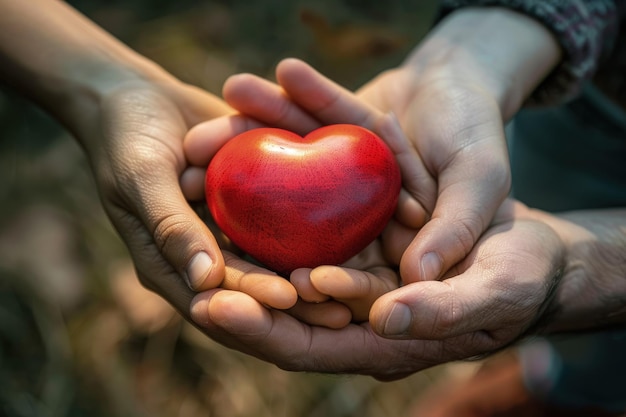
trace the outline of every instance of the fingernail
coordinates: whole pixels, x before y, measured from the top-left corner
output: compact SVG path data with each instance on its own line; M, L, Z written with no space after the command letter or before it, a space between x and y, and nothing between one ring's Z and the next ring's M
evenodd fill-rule
M430 252L425 254L422 258L421 263L421 280L437 280L441 272L442 264L441 260L437 254L433 252Z
M406 333L409 328L412 318L411 312L408 306L402 303L396 302L393 307L385 323L384 330L384 335L401 335Z
M212 260L206 252L199 252L192 258L187 267L185 278L189 287L194 291L201 287L209 274L213 264Z

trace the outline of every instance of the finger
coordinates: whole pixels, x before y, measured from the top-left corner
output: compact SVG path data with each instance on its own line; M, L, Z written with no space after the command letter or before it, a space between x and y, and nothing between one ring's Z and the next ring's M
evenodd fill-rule
M417 199L406 190L403 184L403 188L401 188L396 209L394 213L394 218L405 226L409 228L417 229L423 227L428 220L430 216L428 212L421 203L419 203Z
M344 123L355 124L374 131L374 122L382 115L380 111L361 100L348 90L340 86L319 73L301 60L289 58L282 61L277 65L276 72L277 81L292 100L323 124Z
M192 290L202 290L217 287L222 280L224 272L224 262L220 252L218 244L208 228L190 207L182 194L177 179L161 175L159 186L155 185L138 198L141 203L143 222L150 229L150 233L159 251L183 277ZM163 195L169 196L167 201L162 200Z
M197 294L191 304L191 317L198 326L220 343L274 364L285 370L302 372L343 373L370 375L380 380L389 381L404 377L437 364L466 358L487 352L475 346L472 336L463 336L442 341L408 340L392 340L378 336L367 324L350 324L340 330L317 326L311 326L282 311L268 309L248 295L243 293L218 289Z
M219 329L236 335L240 338L253 338L258 337L263 338L271 329L273 320L269 310L251 296L242 292L222 289L216 289L199 293L192 301L190 309L191 318L199 325L206 329L216 329L215 323L219 323ZM238 341L233 337L227 345L232 347L233 345L245 352L245 344Z
M394 289L398 288L398 277L391 269L382 267L372 268L368 271L364 271L333 266L320 266L312 270L310 274L311 282L315 289L321 293L327 294L336 299L341 300L359 299L370 298L375 299L384 294Z
M295 288L289 281L268 270L247 262L235 256L228 252L224 252L223 256L226 264L225 273L225 277L221 287L226 289L243 292L251 296L263 304L276 309L287 309L292 307L296 304L298 296Z
M311 283L310 276L311 268L300 268L293 271L290 275L290 281L296 289L299 296L303 300L310 303L320 303L329 300L329 296L318 291Z
M251 75L244 74L231 77L224 87L224 95L227 102L242 112L271 125L294 129L301 134L306 133L322 124L345 123L360 125L377 133L388 145L396 157L401 169L404 187L409 193L402 193L397 217L403 222L412 227L421 227L432 211L436 193L436 184L426 169L419 156L402 131L396 118L392 114L385 116L379 111L347 90L328 79L300 60L294 59L286 59L277 66L277 78L281 87ZM301 109L305 110L319 121L315 123Z
M218 244L208 228L192 209L180 189L179 176L186 165L179 141L187 129L175 115L177 110L162 102L160 106L145 106L143 95L125 91L128 96L122 101L123 105L112 99L113 105L104 113L108 116L107 124L112 127L108 133L108 143L113 147L120 143L124 143L124 151L115 158L92 156L96 161L97 176L103 196L103 204L112 221L128 246L138 269L146 279L144 283L152 289L159 290L168 285L165 281L174 275L182 276L192 290L213 288L219 285L224 275L224 262ZM141 105L128 107L136 99ZM128 138L129 132L139 132L132 135L132 139ZM156 247L157 252L152 254L152 247ZM158 273L153 265L159 265Z
M384 248L380 239L375 239L363 250L342 264L341 267L363 270L368 270L368 269L388 264L387 260L384 256Z
M403 255L419 231L417 230L409 228L398 222L393 219L391 219L381 235L382 247L383 247L385 259L392 265L399 265Z
M479 290L474 287L468 294L461 281L460 288L453 278L445 281L427 281L408 284L380 298L374 303L370 316L370 321L375 331L386 337L413 338L432 340L441 340L464 334L483 330L486 324L484 314L488 306L483 294L477 294Z
M224 263L218 244L209 229L191 208L184 197L174 176L153 174L159 170L155 168L152 174L159 178L158 184L154 184L149 191L139 186L134 193L137 216L120 206L109 202L104 204L111 219L129 247L137 267L150 281L155 276L175 272L184 278L190 288L194 290L213 288L219 285L222 280L224 272ZM160 274L155 271L155 265L160 265L157 259L162 256L170 266L171 270L162 264ZM150 245L155 245L158 252L150 255ZM161 195L169 195L167 202L160 199ZM147 285L155 291L158 284Z
M180 187L186 199L191 202L203 201L205 197L205 185L206 169L204 168L191 166L184 170L180 177Z
M206 167L217 152L224 144L237 135L254 128L263 127L262 123L251 118L240 115L231 115L217 118L196 125L187 132L183 144L184 152L188 162L193 166L202 167Z
M415 148L404 133L397 119L393 113L388 113L376 121L374 129L385 141L393 153L400 168L404 192L401 193L396 215L397 219L408 227L419 228L425 224L433 210L437 195L437 183L425 166Z
M271 82L251 74L237 74L228 78L223 87L223 95L225 100L234 108L246 115L262 122L271 127L276 127L290 130L296 133L303 135L319 127L320 123L304 111L287 97L281 87Z
M213 290L198 294L192 301L191 314L193 320L213 338L225 345L274 364L285 370L297 371L341 373L356 373L374 376L381 379L392 380L431 366L433 358L442 352L439 346L416 346L421 342L390 340L384 339L374 334L368 326L351 324L339 330L318 326L311 326L282 311L267 309L247 294L223 290ZM413 349L418 353L414 355L409 354Z
M472 137L464 139L473 149L461 149L452 157L443 162L441 166L433 167L438 173L438 195L432 217L420 231L408 249L400 264L401 275L406 282L439 279L443 273L467 255L490 223L496 211L506 196L510 182L507 153L503 133L499 129L498 124L494 122L468 129L457 140L462 141L465 134Z
M352 313L352 321L361 322L368 320L370 309L375 300L384 294L398 287L398 277L391 269L382 267L373 268L368 271L364 271L333 266L321 266L311 270L310 277L312 286L321 293L326 294L347 306Z
M302 301L298 301L295 306L289 309L289 313L296 318L312 326L321 326L333 329L341 329L348 325L352 320L352 315L348 307L336 301L331 300L320 303L309 303Z
M441 340L470 333L482 348L495 348L511 342L526 330L538 315L549 291L552 280L556 273L558 253L553 253L551 246L559 246L549 229L541 230L521 222L491 229L473 252L458 267L461 274L443 281L426 281L411 283L380 298L374 305L370 317L373 328L382 335ZM533 242L542 242L537 246L533 246Z

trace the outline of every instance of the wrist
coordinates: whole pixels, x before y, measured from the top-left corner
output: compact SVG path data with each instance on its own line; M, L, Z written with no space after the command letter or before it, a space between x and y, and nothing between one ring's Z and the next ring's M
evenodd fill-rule
M433 79L442 79L468 85L489 95L498 103L502 116L505 121L513 116L532 92L559 62L561 54L557 41L548 30L535 20L517 12L497 7L467 7L455 11L439 23L429 35L409 57L403 66L414 74L415 83L427 82Z
M626 264L624 260L624 249L626 245L626 234L623 227L626 215L623 211L595 210L567 212L554 215L534 210L538 219L551 227L562 240L564 247L563 274L555 295L548 310L548 314L545 318L547 332L553 332L595 329L624 323L626 319L626 310L624 306L626 298Z

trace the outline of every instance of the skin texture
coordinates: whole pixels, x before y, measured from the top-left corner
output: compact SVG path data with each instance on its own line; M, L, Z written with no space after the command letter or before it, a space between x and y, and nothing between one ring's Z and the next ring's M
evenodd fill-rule
M501 204L508 190L508 172L501 125L559 59L558 49L547 31L510 12L477 9L455 15L441 24L402 67L379 76L360 91L361 100L330 83L314 84L310 70L291 60L279 65L278 86L262 83L247 75L231 79L225 87L225 98L243 112L257 114L256 120L241 115L215 119L233 110L214 97L182 83L126 48L62 2L49 0L0 0L0 74L3 80L50 112L77 137L90 161L105 208L129 248L143 284L161 294L186 317L192 316L199 328L219 342L291 370L361 373L384 379L399 378L429 366L499 349L539 324L549 330L590 327L624 320L624 211L570 213L557 217L529 210L517 204ZM249 263L217 245L221 233L206 226L187 201L203 197L204 168L215 151L236 133L268 123L304 133L332 121L368 126L385 138L401 166L404 187L396 215L381 239L340 269L311 270L312 288L329 302L315 308L328 308L313 326L310 305L298 300L295 286L271 272ZM401 310L405 305L411 314L393 329L391 312ZM343 274L340 288L329 288L325 274ZM432 117L411 126L411 117L430 110ZM399 262L404 286L381 296L399 283L394 266ZM435 253L442 266L423 262L427 253ZM475 51L481 37L496 44ZM479 28L475 39L467 35L467 28ZM440 155L442 149L447 152L441 161L426 158ZM193 140L197 137L210 138L207 144ZM460 116L477 112L478 119ZM454 211L456 195L462 205ZM554 295L547 298L560 276ZM421 240L413 246L418 228ZM191 288L205 291L195 297ZM201 132L211 127L214 136ZM442 111L454 103L453 112ZM467 68L460 74L451 68Z
M350 261L365 267L365 271L348 268L321 267L308 272L300 270L292 274L293 283L300 291L303 299L289 313L268 309L242 294L233 294L227 291L210 291L195 297L192 314L197 323L216 334L220 329L239 334L243 340L233 347L292 370L364 373L382 379L398 378L442 362L487 353L511 343L532 326L542 311L563 262L563 246L551 227L533 220L529 210L512 201L500 209L498 218L465 260L452 270L444 281L422 281L409 284L382 296L398 285L398 277L383 253L383 240L372 246L359 258ZM241 115L200 125L191 130L186 138L185 147L189 154L210 159L220 144L249 125ZM391 340L385 333L385 327L392 324L383 316L386 308L401 303L420 319L412 321L410 331L401 335L402 340ZM390 147L397 154L410 153L408 143L397 127L397 121L392 117L380 114L372 117L372 126L385 133L380 136L391 141ZM393 221L384 234L392 241L410 243L413 235L406 237L408 229ZM341 310L336 306L341 304L349 309L355 322L337 330ZM326 301L330 304L328 318L316 316L316 321L305 322ZM255 313L244 317L233 307L240 304L255 309ZM409 167L399 164L404 172L416 167L408 157ZM508 260L503 267L497 260L500 256ZM407 292L412 298L411 305L405 302ZM213 134L213 139L207 143L207 133ZM401 254L405 248L394 248ZM364 316L369 316L369 322L363 322Z
M131 50L63 2L55 0L34 0L30 2L2 0L0 6L0 75L4 82L42 107L73 133L88 157L105 210L129 249L142 284L160 294L188 318L190 302L195 290L213 288L220 285L239 291L248 291L266 304L281 308L292 306L298 297L292 285L275 277L263 278L259 281L239 280L246 268L238 268L238 261L229 254L223 254L212 232L189 204L184 191L193 174L183 151L183 137L193 125L233 112L222 100L199 89L181 82L150 61ZM225 259L232 260L235 266L226 266ZM275 290L265 294L265 288Z
M188 202L198 194L195 184L203 181L205 171L191 165L183 150L183 139L193 125L234 112L222 99L177 80L157 65L134 52L65 3L57 0L0 0L0 76L5 83L40 106L68 129L82 146L90 163L103 205L111 221L129 249L141 283L167 300L186 318L190 318L190 303L196 291L220 287L236 293L245 293L267 306L279 309L288 309L297 303L297 293L292 284L277 275L244 262L227 249L234 249L206 215L205 204L191 206ZM204 328L207 335L230 345L241 342L238 335L214 334ZM236 310L244 314L254 314L243 304Z
M352 372L370 375L383 380L399 378L443 362L486 353L502 347L516 339L533 324L543 309L548 294L555 283L555 268L562 263L563 253L559 240L551 228L532 219L531 212L517 203L511 202L502 208L501 221L486 233L464 263L459 265L455 275L443 281L427 281L410 284L401 288L399 296L406 290L419 291L422 299L409 307L419 314L419 325L412 328L412 332L421 334L419 338L409 337L404 340L394 340L382 336L367 322L350 324L338 330L305 323L288 313L267 308L250 297L221 290L204 292L195 298L192 313L196 322L214 332L225 331L238 334L242 342L234 347L290 370L328 372ZM381 280L372 274L356 272L352 287L344 280L340 287L358 295L359 284L376 282ZM244 316L234 307L244 303L255 314ZM375 301L370 313L370 320L386 296ZM510 258L504 265L495 261L499 258ZM487 290L493 295L487 298L479 296ZM340 288L334 287L337 297L341 300ZM447 304L447 299L460 300L454 304ZM518 271L524 271L529 275L521 275Z
M385 72L361 88L356 97L329 81L320 80L312 69L296 60L285 60L278 65L276 75L279 87L247 74L231 77L224 86L224 97L232 107L262 123L290 128L302 134L324 123L354 123L368 128L386 130L382 135L395 154L402 171L403 187L392 231L404 227L404 233L386 231L383 235L382 249L386 258L394 265L398 264L403 284L440 279L458 262L468 254L491 221L496 210L508 193L510 185L510 173L503 125L520 108L524 100L559 61L560 51L551 34L544 28L527 17L499 8L468 8L455 13L438 25L400 67ZM383 303L384 309L371 318L376 329L385 328L385 323L402 323L403 327L387 326L384 335L404 337L411 333L411 318L406 318L406 306L417 302L421 296L410 287L393 303ZM202 158L199 154L191 163L202 167ZM230 126L236 129L249 122L239 121ZM394 312L405 317L402 321L392 317ZM493 37L492 33L504 33L501 37ZM290 99L299 106L290 106ZM188 146L194 148L193 139Z
M455 13L441 23L415 50L400 67L385 72L361 88L358 94L369 107L364 106L335 88L307 82L310 77L291 60L279 65L276 75L278 82L287 92L283 100L267 100L271 87L258 81L255 88L248 88L251 76L232 77L224 87L224 98L236 109L271 125L295 119L297 112L287 104L286 96L296 101L314 118L325 123L343 123L349 121L369 127L374 119L372 108L384 113L393 112L414 148L401 156L413 159L416 152L421 162L412 173L403 173L406 191L420 204L421 214L406 216L402 219L409 226L422 229L399 261L404 282L436 279L467 254L490 222L496 209L506 196L510 186L510 173L503 125L520 107L527 96L560 60L560 51L549 31L527 17L499 8L467 8ZM306 121L301 129L306 129L311 124ZM505 34L494 38L493 33Z
M221 329L232 335L242 331L237 348L289 370L361 373L385 380L399 378L433 365L453 360L492 353L513 343L528 334L577 329L586 329L624 321L621 305L625 292L623 275L624 211L563 213L557 216L529 209L517 202L507 200L500 205L487 229L464 259L447 270L439 280L402 279L403 285L394 290L400 281L395 268L406 257L406 250L416 238L420 221L428 221L429 214L422 196L406 191L411 189L430 190L436 197L435 181L393 115L386 115L325 79L303 63L292 59L281 62L277 68L279 87L249 75L233 76L224 87L224 96L230 104L255 118L240 115L200 125L189 131L184 147L198 166L209 161L216 145L262 121L286 128L313 129L321 123L337 122L336 117L343 117L343 122L360 123L377 131L395 153L402 172L404 189L398 211L379 241L363 254L363 258L352 260L342 268L321 266L312 270L294 271L291 278L302 298L288 313L267 309L248 298L237 301L257 310L253 318L239 314L227 305L241 296L219 291L205 292L194 299L192 315L199 325L217 332ZM340 309L341 304L351 312L354 322L337 330L347 311ZM313 314L325 303L330 304L328 318ZM351 261L362 264L360 270L351 269ZM598 246L607 254L596 256Z
M368 267L376 267L376 273L385 276L394 272L379 267L398 265L405 250L417 233L417 228L423 225L428 216L424 206L418 200L427 201L426 195L430 194L430 199L435 199L435 181L400 128L397 119L392 115L383 114L329 81L301 62L294 60L286 60L277 67L277 80L294 88L285 91L293 94L289 96L300 105L285 112L285 95L279 88L252 76L234 76L225 86L225 97L233 106L246 105L250 111L259 108L259 114L255 114L256 120L266 120L291 126L311 125L316 121L298 109L302 108L310 110L312 115L323 122L333 123L335 115L342 115L352 123L365 123L384 138L396 156L403 174L403 192L396 217L383 234L380 249L383 253L378 257L384 261ZM205 135L213 136L213 143L220 143L230 135L246 129L245 119L238 116L228 123L212 122L195 127L188 136L185 144L188 154L197 158L191 162L200 164L211 159L212 152L208 146L201 146L206 140ZM383 334L390 336L390 328L382 330L386 325L393 323L387 317L393 310L395 300L401 307L410 304L409 297L424 297L420 294L411 295L414 287L406 287L394 294L403 296L396 298L386 297L387 302L381 304L387 311L379 312L377 316L370 316L373 320L372 324ZM254 99L260 103L281 103L273 108L282 108L284 117L277 121L268 113L272 106L256 107ZM373 282L376 278L370 273L366 274L356 273L361 279L356 282ZM415 199L406 189L419 189L422 193ZM302 80L292 85L285 80ZM319 103L333 103L328 107L322 107ZM315 286L316 278L312 277L312 285ZM256 92L251 98L249 91ZM204 154L205 161L199 158ZM332 117L328 121L323 117ZM376 296L383 295L377 291ZM456 302L451 298L450 303Z

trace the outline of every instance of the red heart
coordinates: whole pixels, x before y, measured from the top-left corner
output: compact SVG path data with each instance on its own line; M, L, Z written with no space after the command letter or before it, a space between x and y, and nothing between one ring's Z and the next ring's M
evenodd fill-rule
M340 264L360 252L381 233L395 210L401 185L399 168L392 153L380 138L368 130L355 125L331 125L316 130L303 137L282 129L268 128L253 129L235 137L225 144L210 162L206 178L206 196L209 209L216 223L234 244L272 270L285 275L297 268Z

